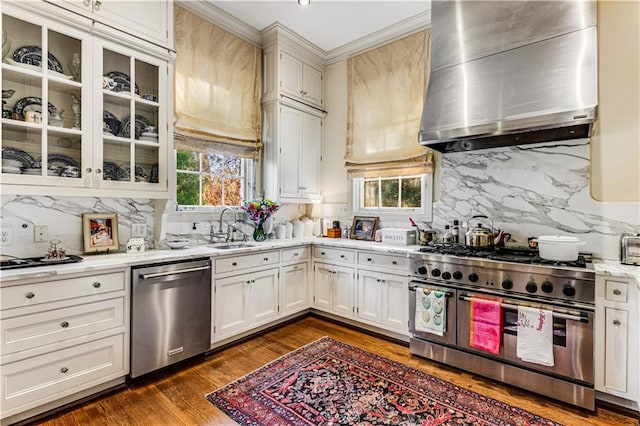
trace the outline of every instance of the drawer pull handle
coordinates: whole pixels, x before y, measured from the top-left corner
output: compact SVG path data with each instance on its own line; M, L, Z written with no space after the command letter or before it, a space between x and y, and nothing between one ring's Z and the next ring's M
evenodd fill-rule
M33 292L29 292L26 294L26 298L29 299L31 299L35 297L35 294Z
M372 258L367 258L367 261L370 262L372 261Z
M67 321L63 321L61 324L62 329L63 328L67 328L69 327L69 323Z
M613 294L617 296L621 294L621 291L618 289L614 289L613 292Z
M341 258L345 258L345 255L340 255Z
M325 252L320 252L321 255L325 255Z
M269 259L268 257L264 257L266 258L262 258L264 259L262 260L266 262L270 260Z
M94 288L99 288L101 287L101 283L99 282L95 282L92 284Z
M62 367L60 370L61 373L66 373L70 370L66 367Z
M296 252L296 253L293 254L294 257L298 256L300 254Z
M393 262L392 260L392 264L394 265L397 265L398 263L398 262L394 260Z
M232 262L231 266L232 265L233 266L237 266L237 262Z
M621 323L620 321L616 319L616 320L613 321L613 324L616 326L620 325Z

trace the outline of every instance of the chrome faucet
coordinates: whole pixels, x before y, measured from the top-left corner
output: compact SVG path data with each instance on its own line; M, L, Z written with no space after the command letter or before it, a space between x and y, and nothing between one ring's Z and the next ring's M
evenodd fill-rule
M233 213L232 209L228 207L225 207L221 212L219 222L219 232L222 233L223 227L223 220L225 212L230 211ZM231 225L227 225L226 237L226 241L230 241L229 240L231 236ZM235 213L234 215L234 221L235 219Z

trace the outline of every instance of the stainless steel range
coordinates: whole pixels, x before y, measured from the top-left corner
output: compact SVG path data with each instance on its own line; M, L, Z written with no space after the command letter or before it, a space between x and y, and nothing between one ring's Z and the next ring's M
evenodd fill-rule
M595 300L595 275L589 254L581 254L577 262L559 264L539 259L536 251L500 249L490 250L473 250L461 245L436 245L423 247L419 252L410 253L411 279L409 288L410 324L410 349L412 353L554 398L591 410L595 408L593 343ZM552 314L553 343L552 348L554 362L551 366L523 360L517 354L518 315L520 306L542 309ZM472 302L478 299L496 301L501 304L501 331L499 353L491 353L471 345ZM430 290L444 293L445 306L442 330L438 334L416 326L416 295L428 294Z

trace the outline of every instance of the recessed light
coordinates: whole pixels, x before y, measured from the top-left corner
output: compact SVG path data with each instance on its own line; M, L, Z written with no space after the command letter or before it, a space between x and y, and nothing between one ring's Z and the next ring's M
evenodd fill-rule
M299 5L301 6L305 6L309 5L311 1L309 0L297 0Z

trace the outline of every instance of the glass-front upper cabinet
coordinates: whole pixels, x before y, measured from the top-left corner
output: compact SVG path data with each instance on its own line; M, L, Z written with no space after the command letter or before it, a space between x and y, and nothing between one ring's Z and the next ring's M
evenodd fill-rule
M98 93L96 105L102 106L100 123L93 123L98 131L95 138L102 141L101 147L96 154L103 171L98 174L100 181L100 187L109 188L125 185L135 188L149 186L166 185L166 155L166 145L160 141L167 141L167 104L159 101L167 98L167 62L124 47L105 42L98 42L96 51L102 53L97 60L102 77L102 86Z
M82 114L90 114L90 105L82 106L81 99L89 95L85 78L89 78L88 73L83 71L83 63L89 59L91 38L82 32L70 30L51 22L37 20L31 15L23 16L19 11L13 14L2 13L2 117L1 136L2 152L1 177L3 183L50 185L83 186L90 184L90 178L84 175L83 169L87 167L86 142L89 136L82 122Z
M140 51L19 9L5 3L2 7L2 63L1 70L3 106L1 133L2 159L0 178L3 192L84 195L136 195L141 192L147 197L168 197L167 162L170 135L168 117L170 109L169 84L170 60Z

